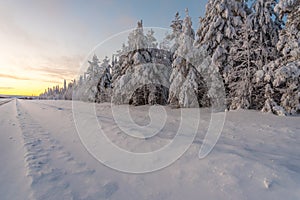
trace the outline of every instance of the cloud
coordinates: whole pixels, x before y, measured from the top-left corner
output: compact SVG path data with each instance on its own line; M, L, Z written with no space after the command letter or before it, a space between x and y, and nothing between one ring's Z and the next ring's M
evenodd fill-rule
M62 79L70 80L74 79L78 74L82 60L83 60L83 56L79 55L73 55L75 56L70 56L48 57L44 57L42 58L43 62L42 63L35 66L31 66L23 67L26 72L31 73L45 77L46 77L58 80L64 80Z
M76 71L70 71L69 69L63 68L59 68L43 67L33 68L35 67L31 68L33 70L38 74L42 76L43 76L54 79L58 80L62 80L66 79L69 80L73 79L77 75Z
M11 90L16 88L10 87L0 87L1 90Z
M31 80L29 78L23 77L13 75L5 74L1 74L0 72L0 78L6 78L20 80Z
M63 81L58 81L51 79L53 80L38 78L32 78L19 76L6 74L0 74L0 78L5 78L17 80L22 81L31 81L29 80L33 81L46 82L50 83L61 84L62 82ZM12 89L11 87L10 89Z

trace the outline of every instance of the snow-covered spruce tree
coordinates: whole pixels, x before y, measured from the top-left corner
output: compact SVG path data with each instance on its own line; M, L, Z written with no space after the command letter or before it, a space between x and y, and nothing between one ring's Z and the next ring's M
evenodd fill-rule
M272 96L267 98L263 111L268 112L272 112L279 115L287 115L292 114L299 113L300 108L299 97L300 93L299 78L300 74L299 47L299 11L299 0L280 0L275 9L281 19L285 16L287 16L286 26L280 32L279 42L277 44L277 48L281 54L281 55L276 61L272 62L265 66L265 68L269 68L270 73L265 75L264 79L270 80L272 87Z
M226 96L225 89L223 81L223 78L219 72L219 68L214 65L212 61L211 57L203 46L194 46L193 50L186 56L188 63L192 63L203 78L204 82L202 85L202 88L207 88L205 92L208 95L204 94L202 97L202 106L210 106L214 112L223 111L226 109Z
M280 32L280 37L279 41L277 45L277 49L282 53L283 59L282 57L282 62L286 63L292 61L294 61L300 59L300 0L280 0L275 9L280 16L282 18L287 15L287 19L285 28Z
M100 103L101 102L106 102L110 101L111 95L111 90L112 86L111 81L112 81L111 70L111 65L110 65L108 57L105 57L103 61L102 62L101 67L100 65L101 70L99 78L99 83L98 81L97 87L96 102Z
M117 60L116 66L119 67L118 74L114 74L112 102L116 104L131 104L135 105L156 104L167 104L169 81L171 68L168 56L164 56L165 52L152 47L155 40L153 31L148 37L144 35L142 22L138 22L138 27L129 34L128 41L128 47L126 47L126 52L121 51ZM149 43L149 36L153 37ZM151 48L147 47L151 46Z
M129 34L127 43L128 43L127 47L124 43L122 47L122 48L118 53L117 55L119 59L115 64L119 65L120 69L117 71L119 71L118 76L123 75L126 71L127 69L133 65L136 65L146 63L150 61L151 60L149 52L147 51L148 43L147 37L144 34L143 25L141 20L137 24L137 28L136 28L131 32Z
M137 23L137 28L135 29L129 34L128 39L128 51L138 50L147 48L147 37L144 35L143 24L142 20Z
M295 61L282 65L282 61L279 57L279 59L264 66L272 69L270 73L264 76L264 81L268 80L270 84L265 87L265 95L266 99L265 104L262 111L267 112L273 113L281 116L286 115L295 114L300 112L300 105L299 101L300 93L300 85L299 87L300 79L300 61Z
M273 113L279 115L287 115L292 114L299 113L299 109L300 105L299 102L300 88L299 84L300 80L299 78L300 70L300 61L295 61L289 62L285 65L281 57L278 58L278 59L264 66L263 71L265 73L261 73L261 75L257 76L257 81L261 81L265 84L265 91L264 95L265 99L264 107L262 109L263 112L268 112Z
M180 35L178 41L179 46L177 48L174 55L174 60L172 65L173 69L170 79L171 84L169 94L169 103L174 106L181 107L193 107L208 106L207 95L207 89L203 78L197 70L193 64L188 62L189 58L187 58L191 55L193 50L194 50L193 46L195 35L194 31L192 27L192 22L187 9L186 10L186 16L183 23L182 33Z
M172 54L174 54L177 49L179 45L179 39L182 32L183 25L183 21L180 16L179 13L180 12L176 12L174 20L173 19L170 26L172 29L172 33L166 33L166 35L162 42L160 43L160 47L161 49L169 51Z
M240 108L261 110L264 106L267 98L266 91L270 91L266 87L274 88L269 77L272 73L272 69L269 65L269 63L275 60L279 55L276 48L276 45L278 41L278 33L281 27L280 22L275 12L274 13L275 0L255 0L252 6L252 13L248 15L247 19L240 30L240 37L233 41L229 56L229 60L232 66L225 74L225 82L228 86L228 102L230 109L236 109Z
M68 85L64 95L64 99L67 100L72 100L73 90L76 86L76 82L75 81L71 81L73 82L68 83Z
M170 33L168 31L167 33L166 31L165 36L161 42L159 44L159 48L162 49L167 50L171 49L172 42L171 41L169 38Z
M232 109L241 108L248 108L261 109L265 112L271 112L280 115L292 114L298 112L299 112L299 72L297 68L297 62L293 62L288 64L284 64L283 59L281 59L275 49L279 27L279 19L277 22L271 21L271 18L276 20L276 16L269 17L267 20L260 16L271 16L265 12L269 10L273 13L272 7L270 5L274 6L274 2L265 5L264 9L258 8L259 4L267 3L269 2L264 1L254 3L255 11L266 11L258 17L255 13L250 15L245 26L247 27L241 37L231 49L231 55L234 55L232 60L236 60L234 65L236 66L229 71L228 82L229 80L231 90L229 99L233 98L230 104ZM272 23L263 25L268 27L266 28L255 28L259 31L252 31L255 24L252 20L256 18L256 22L267 21Z
M230 67L224 72L224 81L226 85L227 89L227 102L229 109L248 109L251 104L251 97L253 89L252 79L256 70L258 67L256 62L254 53L251 48L253 48L256 41L254 35L252 34L256 32L250 31L251 27L249 23L250 16L242 25L239 31L239 36L235 40L231 42L231 48L229 52L228 59L228 63L230 63Z
M154 32L151 28L147 33L146 36L146 41L148 50L149 49L153 48L157 48L158 47L158 43L156 38L154 36Z
M230 48L231 42L235 40L239 37L239 30L245 20L247 16L248 11L246 5L243 1L235 0L209 0L206 6L206 12L204 18L200 18L200 26L197 32L198 37L196 43L197 46L205 46L210 56L212 56L214 65L219 68L220 73L223 73L224 69L228 68L229 63L227 58Z
M277 59L279 54L276 48L279 38L279 32L281 28L281 23L277 15L274 10L276 4L276 0L256 0L252 6L254 11L249 17L248 23L250 24L250 31L254 31L253 35L257 42L258 43L254 43L254 47L251 48L251 52L254 52L254 56L256 60L256 71L253 80L253 91L251 97L251 104L250 108L260 110L265 106L266 101L266 97L265 93L267 89L269 83L273 90L272 80L268 78L273 72L273 68L269 63Z
M233 66L232 58L230 58L230 52L233 41L234 43L241 35L241 28L250 12L247 5L244 1L232 0L209 0L206 6L206 13L204 18L200 18L200 26L197 33L198 38L195 44L197 48L204 47L208 53L212 58L212 63L206 71L211 78L207 78L207 82L215 88L210 90L213 91L214 100L214 104L221 99L224 92L224 88L228 97L229 89L227 83L223 82L223 84L218 81L215 83L210 82L213 80L220 80L220 77L224 82L226 74ZM227 102L219 102L217 107L223 108L223 103Z
M97 86L100 78L101 70L100 66L100 62L97 56L95 54L92 59L92 61L88 61L89 65L86 72L85 71L84 77L85 77L81 85L79 85L75 88L74 95L74 99L78 100L96 102L97 100L97 95L98 91Z
M211 85L210 90L211 101L217 105L216 101L224 100L224 87L228 97L229 95L228 78L226 79L226 75L228 75L233 66L233 59L230 52L232 50L231 46L241 37L241 29L250 11L244 1L232 0L209 0L206 6L206 13L204 18L200 18L200 26L197 32L198 39L195 43L196 47L200 48L205 48L208 53L212 58L212 63L209 67L205 69L208 76L207 80L208 86ZM219 102L218 107L222 108L226 102ZM212 79L217 82L213 84ZM231 98L229 98L229 105Z
M300 0L280 0L276 7L276 10L279 14L281 18L287 15L287 19L285 28L281 31L280 35L280 39L277 45L278 50L281 52L281 57L274 62L273 69L273 73L271 74L271 78L274 88L274 93L276 98L272 97L279 106L284 110L285 114L294 114L300 112L300 105L299 101L300 95L300 32ZM273 112L277 111L271 108L271 109L265 111Z
M300 60L292 62L291 62L281 67L275 71L275 77L273 83L276 88L282 95L280 101L280 106L282 106L286 113L287 114L293 114L300 113Z
M262 66L271 61L277 59L278 53L275 48L277 43L279 39L279 33L282 24L274 10L274 6L276 5L276 0L257 0L252 4L253 12L246 21L248 25L250 33L250 37L254 37L257 41L257 48L253 49L256 51L258 60L261 64L260 67L262 70Z
M265 104L262 110L264 112L274 113L275 114L281 116L285 116L286 114L285 110L275 102L273 97L275 93L270 84L267 84L265 88L265 100L266 98Z
M237 40L233 46L230 52L230 57L229 55L230 62L234 63L233 67L229 68L225 75L225 84L227 84L228 91L227 98L227 102L229 109L233 110L234 109L248 109L251 104L251 96L253 89L251 79L253 76L255 70L255 66L251 60L250 41L246 40L248 37L247 29L245 29L245 35Z
M125 73L126 69L126 66L128 66L128 61L129 63L128 56L128 52L130 52L129 48L129 44L127 47L124 42L122 45L122 48L115 53L117 54L113 54L112 59L112 87L114 87L114 84L113 84L121 75ZM127 42L129 43L129 41Z

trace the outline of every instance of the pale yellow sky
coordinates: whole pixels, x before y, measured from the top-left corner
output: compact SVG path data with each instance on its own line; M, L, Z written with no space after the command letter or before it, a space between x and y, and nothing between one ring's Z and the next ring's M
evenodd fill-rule
M80 43L69 41L73 36L67 37L68 34L66 30L71 27L75 28L75 23L66 28L62 28L63 23L59 24L59 18L67 17L67 13L64 14L64 7L54 1L44 1L43 3L33 0L31 5L29 1L14 1L2 2L0 6L0 94L19 95L39 95L46 88L58 84L62 85L64 79L69 80L74 79L77 75L84 52L88 47L81 48ZM82 37L81 33L75 33L76 37ZM81 21L76 24L80 26Z

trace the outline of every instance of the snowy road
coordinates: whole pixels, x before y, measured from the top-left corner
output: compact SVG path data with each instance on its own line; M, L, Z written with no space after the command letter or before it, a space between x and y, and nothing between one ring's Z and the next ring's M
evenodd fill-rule
M221 137L213 152L205 159L199 160L197 156L210 114L205 111L201 122L202 127L196 140L187 153L172 165L162 170L148 174L136 175L121 173L106 167L92 157L82 144L76 131L73 118L71 101L35 101L13 100L8 102L0 101L0 199L94 199L128 199L132 200L149 199L233 199L300 199L300 120L299 116L284 118L252 111L246 111L230 112L227 117L224 129ZM102 123L103 129L116 144L122 147L130 145L132 150L138 151L144 143L133 141L127 136L123 135L114 122L108 106L104 104L96 106L97 116ZM178 124L179 110L167 109L171 115L170 124L149 147L143 149L149 150L159 147L169 141ZM132 108L132 114L141 125L147 121L147 117L142 117L148 106Z

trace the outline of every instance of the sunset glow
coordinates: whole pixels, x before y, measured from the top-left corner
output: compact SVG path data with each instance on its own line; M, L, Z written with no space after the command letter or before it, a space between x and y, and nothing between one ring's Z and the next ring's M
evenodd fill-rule
M197 16L204 11L205 7L197 0L187 2L183 1L171 1L169 0L159 1L160 6L156 8L155 3L145 7L143 2L134 0L130 3L121 6L116 6L123 2L117 1L89 1L88 3L84 1L59 1L53 0L39 1L35 0L23 1L3 1L0 6L0 94L15 95L38 95L47 88L56 85L62 85L65 78L68 82L77 77L80 66L86 56L95 46L109 37L118 33L135 27L137 21L143 18L146 26L169 28L170 23L176 11L180 11L183 15L185 6L189 7L191 14ZM194 19L194 26L198 27L198 18ZM100 61L107 55L99 55ZM193 5L201 5L196 7ZM203 0L204 5L206 1Z

